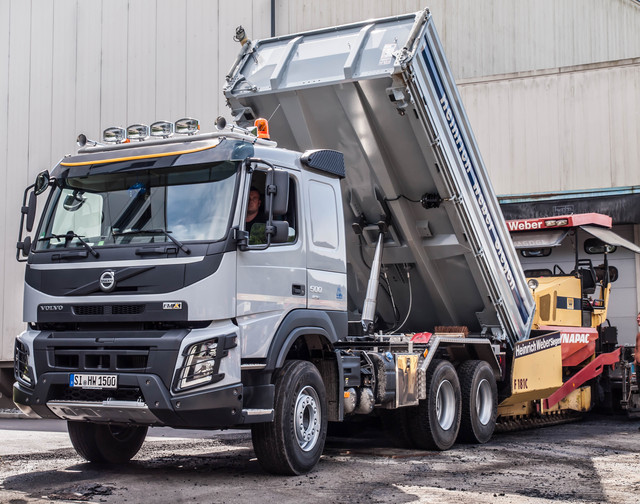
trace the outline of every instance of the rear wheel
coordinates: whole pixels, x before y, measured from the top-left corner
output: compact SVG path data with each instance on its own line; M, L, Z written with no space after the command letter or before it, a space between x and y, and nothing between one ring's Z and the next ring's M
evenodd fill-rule
M128 426L69 421L67 423L69 436L76 452L87 461L92 462L122 463L128 461L136 455L145 440L148 428L141 426Z
M327 430L327 412L325 388L318 369L310 362L294 360L288 362L275 373L274 421L270 423L253 424L252 429L252 439L255 453L261 466L265 471L276 474L296 475L308 472L317 464L323 451Z
M475 360L463 363L458 370L461 387L462 399L462 414L459 440L472 443L486 443L492 436L495 429L497 414L497 386L493 372L488 362Z
M427 398L419 402L418 406L408 411L411 437L415 445L424 449L447 450L455 443L459 431L461 414L461 397L459 380L455 368L450 362L443 360L434 360L430 365L426 374L426 382Z
M413 413L418 408L414 407L403 407L403 408L388 410L380 410L378 413L381 419L382 425L388 438L392 441L394 445L400 448L410 448L414 444L410 434L411 428L409 420Z

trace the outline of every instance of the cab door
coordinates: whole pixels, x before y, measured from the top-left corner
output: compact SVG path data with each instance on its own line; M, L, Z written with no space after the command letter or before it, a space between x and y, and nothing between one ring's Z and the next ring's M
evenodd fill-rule
M288 211L286 215L273 217L289 222L289 242L274 244L263 250L251 249L237 251L237 306L236 315L239 328L243 359L254 363L266 358L270 344L279 325L285 316L293 310L307 307L306 262L306 251L299 227L299 196L299 180L294 172L290 176ZM251 187L260 189L264 201L264 173L256 170L247 184L245 195L249 194ZM245 202L245 216L247 206Z

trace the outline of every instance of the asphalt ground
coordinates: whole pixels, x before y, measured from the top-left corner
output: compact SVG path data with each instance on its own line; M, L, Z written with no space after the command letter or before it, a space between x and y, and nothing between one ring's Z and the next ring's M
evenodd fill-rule
M152 428L140 452L130 463L117 466L88 464L75 453L67 436L65 422L48 420L0 419L0 502L15 504L63 502L128 503L227 503L258 502L265 504L348 502L353 503L385 502L456 503L588 503L637 504L640 500L640 420L591 415L579 422L524 431L498 434L486 445L457 445L447 452L429 452L396 448L384 431L371 427L356 430L346 437L329 437L324 454L316 469L307 475L292 477L275 476L264 473L255 458L248 431L185 431L166 428Z

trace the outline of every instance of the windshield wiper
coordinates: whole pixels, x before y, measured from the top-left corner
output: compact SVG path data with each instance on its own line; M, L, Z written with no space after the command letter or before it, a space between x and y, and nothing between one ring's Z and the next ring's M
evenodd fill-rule
M50 234L46 236L38 238L37 242L38 241L47 241L53 239L65 239L65 248L71 240L75 237L94 257L98 258L99 254L96 250L79 235L72 231L70 231L65 234L61 235L57 234Z
M178 247L187 254L191 254L191 250L185 245L177 239L170 235L173 232L163 229L160 228L156 229L152 229L146 230L138 229L134 229L122 231L119 231L112 229L112 236L123 236L139 234L163 234L170 240Z

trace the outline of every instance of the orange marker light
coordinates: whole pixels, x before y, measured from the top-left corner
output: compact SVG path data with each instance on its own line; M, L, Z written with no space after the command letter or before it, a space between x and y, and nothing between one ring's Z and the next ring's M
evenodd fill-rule
M257 129L257 135L259 138L270 139L268 121L263 118L259 118L255 120L254 125Z

